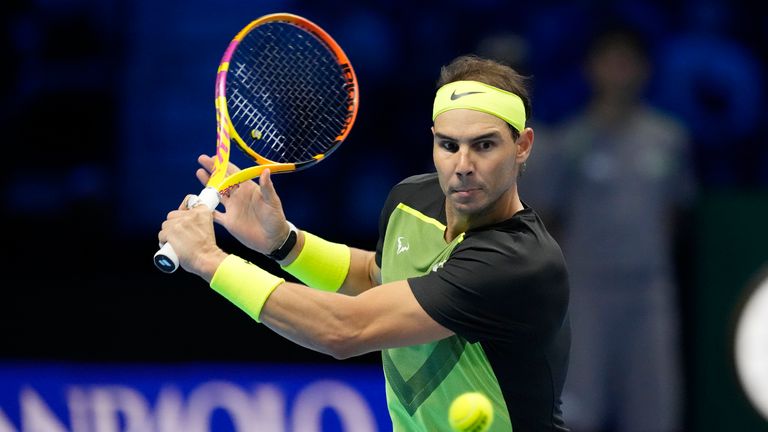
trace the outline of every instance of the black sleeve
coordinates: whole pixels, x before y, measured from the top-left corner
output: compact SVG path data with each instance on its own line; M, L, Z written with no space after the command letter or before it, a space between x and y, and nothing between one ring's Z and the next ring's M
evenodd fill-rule
M377 243L375 255L375 261L378 267L381 268L382 252L387 227L390 216L397 204L394 197L395 189L393 188L390 192L379 216L379 237Z
M437 322L471 342L482 340L508 341L512 338L519 342L545 341L555 334L562 324L568 301L568 285L564 262L560 253L521 238L526 236L494 231L475 234L461 243L442 267L426 275L408 279L411 289L422 307Z

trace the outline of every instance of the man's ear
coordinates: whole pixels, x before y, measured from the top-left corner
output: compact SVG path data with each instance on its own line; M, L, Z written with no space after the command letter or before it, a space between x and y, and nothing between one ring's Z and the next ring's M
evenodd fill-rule
M516 161L518 164L522 164L527 161L529 157L533 147L534 139L534 132L532 128L525 128L520 134L516 142L517 146L516 157Z

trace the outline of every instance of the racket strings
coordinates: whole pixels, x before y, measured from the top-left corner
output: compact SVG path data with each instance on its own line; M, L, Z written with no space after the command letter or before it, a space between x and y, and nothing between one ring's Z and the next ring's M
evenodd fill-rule
M276 162L298 162L311 160L317 155L325 154L337 144L337 139L347 126L350 114L350 93L344 71L331 51L317 38L302 28L286 22L273 22L256 27L241 42L233 56L227 76L227 103L233 126L245 143L261 156Z

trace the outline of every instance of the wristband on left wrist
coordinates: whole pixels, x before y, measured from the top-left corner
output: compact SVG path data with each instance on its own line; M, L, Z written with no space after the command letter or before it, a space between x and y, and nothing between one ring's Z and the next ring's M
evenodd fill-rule
M289 233L285 240L283 241L282 245L268 254L266 255L270 258L276 261L280 261L286 258L290 252L296 244L298 236L298 230L290 221L286 221L289 227Z

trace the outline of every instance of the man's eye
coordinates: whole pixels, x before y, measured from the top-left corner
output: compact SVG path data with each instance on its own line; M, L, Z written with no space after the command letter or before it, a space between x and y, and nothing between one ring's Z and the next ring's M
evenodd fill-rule
M477 143L477 147L481 150L488 150L492 148L494 143L491 141L482 141Z
M446 150L450 152L454 152L458 150L458 144L454 142L450 141L442 141L440 144L441 147Z

